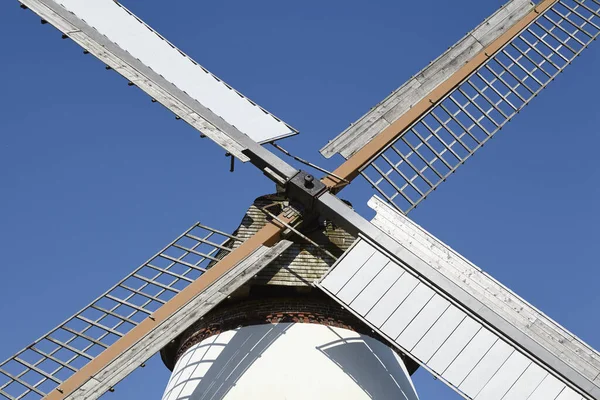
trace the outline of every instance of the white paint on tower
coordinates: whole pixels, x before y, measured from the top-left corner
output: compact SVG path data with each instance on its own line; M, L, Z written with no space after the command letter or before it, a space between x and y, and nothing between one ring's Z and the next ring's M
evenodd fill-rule
M281 323L245 327L229 331L210 337L188 349L179 359L163 396L163 400L246 399L328 400L337 398L353 400L372 399L419 400L405 365L398 355L386 345L372 338L349 330L315 324Z

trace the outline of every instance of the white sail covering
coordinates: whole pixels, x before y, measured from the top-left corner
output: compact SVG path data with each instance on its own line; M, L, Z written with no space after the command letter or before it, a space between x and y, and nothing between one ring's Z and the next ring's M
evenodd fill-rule
M112 0L22 0L23 3L42 18L52 24L80 45L180 117L243 161L249 161L241 152L246 149L244 134L256 143L264 143L296 134L295 130L247 98L197 63L155 31L123 6Z

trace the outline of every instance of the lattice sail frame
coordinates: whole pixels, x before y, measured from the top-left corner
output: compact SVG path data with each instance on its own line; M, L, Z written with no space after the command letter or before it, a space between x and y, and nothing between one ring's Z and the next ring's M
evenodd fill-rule
M406 214L417 206L475 152L480 148L536 96L600 34L600 0L560 0L542 13L526 28L490 58L457 87L368 163L360 172L375 189L400 211Z
M149 316L227 254L243 240L237 237L196 223L163 249L83 309L18 353L0 364L0 399L40 399L50 392Z

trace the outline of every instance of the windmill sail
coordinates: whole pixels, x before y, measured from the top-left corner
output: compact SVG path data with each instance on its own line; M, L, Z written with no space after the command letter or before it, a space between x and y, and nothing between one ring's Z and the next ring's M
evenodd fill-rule
M362 236L319 283L320 287L383 336L469 399L498 399L563 400L600 399L600 366L598 353L456 253L379 200L372 201L379 214L370 224L310 177L301 174L295 188L307 188L300 194L310 213L318 213ZM0 399L39 398L50 392L49 399L98 398L285 250L291 244L284 240L270 247L300 214L291 207L228 255L230 243L240 239L198 224L83 310L22 351L0 365ZM384 136L385 144L342 178L351 179L361 172L391 202L406 201L397 208L411 210L511 118L599 34L599 0L545 0L533 10L528 1L514 0L488 21L462 55L479 60L469 73L462 68L454 69L455 83L446 80L453 62L434 73L443 90L425 98L411 110L423 109L408 124L400 115L347 160L363 154L365 147ZM292 134L292 129L253 104L185 56L116 2L109 0L21 0L29 8L241 160L247 161L260 143ZM282 177L291 178L298 171L281 164ZM394 132L401 118L406 127ZM256 163L267 169L274 164ZM204 230L206 235L195 234L193 230ZM196 79L177 81L184 76ZM374 169L379 177L369 175Z
M565 400L600 399L600 354L582 341L437 239L376 197L368 204L378 212L372 223L431 269L440 273L473 298L470 304L459 304L454 294L442 291L422 276L413 272L411 261L400 260L367 239L359 239L352 248L342 256L318 285L327 293L358 316L391 343L422 365L466 398L486 400L496 399Z
M207 227L198 223L194 225L149 260L137 268L105 293L61 324L9 359L0 364L0 399L40 398L48 394L145 320L205 272L210 267L228 254L235 245L239 245L242 239ZM161 338L174 337L182 330L173 329ZM227 289L233 291L243 282L239 281ZM147 359L161 348L160 344L154 351L146 354ZM266 248L258 255L265 256ZM227 294L220 293L221 299Z
M323 155L331 155L334 150L349 158L346 164L354 163L356 169L386 200L406 214L430 194L476 151L484 145L535 97L585 49L600 33L600 2L596 0L547 0L534 7L523 1L512 1L425 70L376 107L322 150ZM528 15L532 20L506 43L498 47L496 41L486 48L480 43L483 32L488 32L490 24L495 26L491 33L499 36L515 23L514 17L521 17L524 11L533 10ZM369 153L365 147L377 140L386 141L373 153ZM479 63L478 58L484 61L472 71L470 65ZM482 49L475 57L473 49ZM459 76L468 72L464 80Z
M248 157L241 152L248 148L248 138L257 143L264 143L296 134L295 130L247 98L197 63L117 2L112 0L21 0L22 3L84 48L177 115L241 160L248 161Z
M511 0L507 3L426 67L406 82L327 144L320 151L324 157L329 158L338 153L346 159L349 158L406 112L419 101L427 96L438 86L453 75L465 64L470 61L480 52L508 30L532 9L532 3L528 0Z

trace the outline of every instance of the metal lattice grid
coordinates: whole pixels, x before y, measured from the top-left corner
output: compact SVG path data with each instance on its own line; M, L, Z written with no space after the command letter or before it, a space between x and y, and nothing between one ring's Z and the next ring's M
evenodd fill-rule
M360 171L372 186L400 211L406 214L414 208L444 181L477 150L491 138L578 56L600 33L600 0L561 0L541 14L526 28L480 67L447 96L389 145Z
M225 256L242 241L238 237L218 231L197 223L101 296L57 327L9 359L0 364L0 399L40 399L50 392L145 319L201 275L205 271Z

